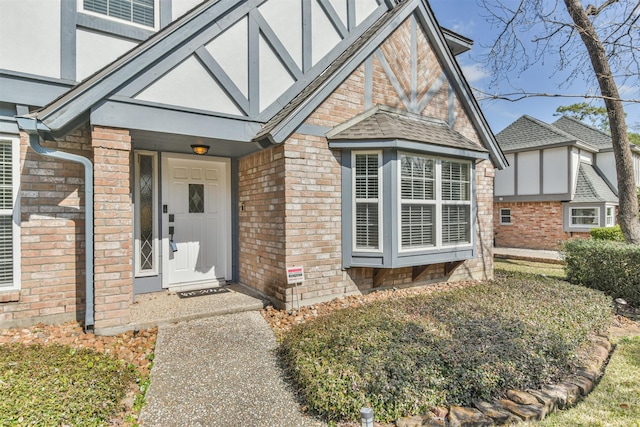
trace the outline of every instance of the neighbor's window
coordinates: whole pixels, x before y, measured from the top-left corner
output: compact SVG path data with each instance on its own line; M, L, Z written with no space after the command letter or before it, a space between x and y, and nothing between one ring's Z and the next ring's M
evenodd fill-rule
M613 207L607 207L606 210L606 226L609 227L613 227L615 224L615 208Z
M500 209L500 224L505 225L510 225L512 222L511 217L511 213L510 208L502 208L504 209Z
M571 208L571 226L599 226L599 208Z
M155 21L154 17L155 11L155 0L83 0L83 10L96 13L118 19L149 27L155 27Z
M356 250L361 250L368 251L380 249L381 224L380 219L381 203L380 205L381 188L380 181L382 177L381 168L381 152L363 152L354 154L355 173L353 175L354 210L355 214L354 221L354 246Z
M0 290L8 290L19 289L20 282L18 278L20 262L20 257L13 256L20 253L19 229L17 220L18 214L16 207L17 203L17 186L19 182L17 175L18 169L16 163L19 152L17 139L13 140L2 140L0 142Z

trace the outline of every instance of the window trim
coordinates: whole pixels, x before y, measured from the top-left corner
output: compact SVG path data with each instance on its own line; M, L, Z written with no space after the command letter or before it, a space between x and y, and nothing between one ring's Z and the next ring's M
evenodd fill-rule
M499 224L502 225L512 225L513 223L512 221L511 208L500 208L499 211ZM503 221L505 220L503 219L508 217L509 219L507 222ZM503 211L508 211L508 214L504 214Z
M384 196L383 185L383 171L382 150L355 150L351 152L351 160L352 170L355 171L356 159L356 155L364 155L373 154L377 155L378 161L378 196L377 200L378 212L378 241L376 249L370 248L357 248L357 235L356 208L358 201L356 197L356 174L352 172L351 183L351 187L352 195L351 199L352 209L352 252L365 253L382 253L383 249L383 234L384 230L383 205Z
M156 276L159 274L159 257L160 245L158 221L160 215L158 209L159 186L158 185L158 152L142 150L136 150L135 153L134 190L135 194L134 213L134 257L135 261L134 278ZM141 230L140 223L140 205L138 202L140 198L139 174L141 169L138 166L140 155L151 156L153 167L153 192L152 201L153 211L155 214L152 222L153 242L153 270L141 270L141 259L140 252L141 248L140 237Z
M346 269L358 267L369 268L398 268L461 261L475 258L478 252L477 243L477 220L476 215L478 211L476 189L476 162L485 159L465 155L462 150L454 155L442 155L443 159L468 162L470 166L470 243L462 245L446 245L428 250L423 249L400 252L398 247L399 231L399 204L397 192L399 176L399 152L405 151L440 158L440 153L429 144L421 144L420 148L410 149L396 147L372 148L373 141L360 141L357 147L338 147L342 152L342 174L341 185L342 193L341 212L342 234L342 267ZM355 249L353 239L354 206L353 201L353 175L355 171L354 154L374 150L381 150L383 178L381 184L384 194L389 196L381 202L382 216L380 221L384 229L380 252L366 252Z
M434 155L427 153L417 153L398 150L396 154L397 170L397 183L396 187L397 199L397 240L395 244L398 248L398 256L409 255L418 253L439 252L443 250L450 249L467 248L473 244L473 185L474 169L471 161L463 159L459 159ZM433 205L435 212L434 219L435 243L431 246L424 246L407 248L403 248L402 241L402 208L405 202L402 198L401 186L402 184L402 171L401 162L402 156L406 156L421 157L434 160L434 200L424 201L420 201L415 204L428 205ZM442 184L443 186L442 165L442 161L451 161L468 165L470 177L469 186L469 200L465 201L443 200ZM443 210L444 206L469 206L469 232L470 242L447 244L443 243Z
M105 19L105 20L143 29L149 31L156 31L160 29L160 15L159 11L160 7L160 0L153 0L154 5L153 7L154 25L152 26L141 24L128 20L85 9L84 4L84 0L77 0L78 8L79 13L98 18Z
M9 142L12 148L12 183L13 191L12 198L13 208L11 213L12 219L13 257L13 284L10 286L4 286L0 287L0 293L6 292L19 291L21 288L21 229L20 206L21 202L20 190L20 139L12 135L0 134L0 141Z
M569 216L568 221L569 227L574 229L579 228L593 228L600 227L601 220L600 215L600 207L596 206L577 206L575 207L569 207ZM595 210L595 217L598 223L594 224L574 224L573 220L574 216L573 211L577 209L587 209L591 210L591 209Z
M605 227L614 227L616 224L616 207L614 206L605 206ZM609 210L611 210L612 214L610 216L609 214Z

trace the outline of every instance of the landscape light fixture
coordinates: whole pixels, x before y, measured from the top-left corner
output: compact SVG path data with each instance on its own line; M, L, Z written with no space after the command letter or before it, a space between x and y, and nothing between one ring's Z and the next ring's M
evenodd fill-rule
M195 145L191 145L191 147L194 153L198 155L203 155L207 154L208 151L210 147L211 146L205 145L193 144Z

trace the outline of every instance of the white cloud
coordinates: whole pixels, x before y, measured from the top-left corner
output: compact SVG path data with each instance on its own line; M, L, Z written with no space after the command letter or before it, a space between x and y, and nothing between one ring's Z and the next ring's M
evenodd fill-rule
M482 80L489 75L480 65L476 64L472 64L466 65L461 66L463 74L469 83L477 82Z

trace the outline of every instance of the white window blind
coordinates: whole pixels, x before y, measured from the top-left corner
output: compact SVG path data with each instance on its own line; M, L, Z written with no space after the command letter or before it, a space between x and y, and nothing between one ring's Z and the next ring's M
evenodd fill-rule
M419 156L402 155L400 159L401 163L401 244L405 248L432 246L436 244L435 225L435 212L436 186L435 160Z
M380 209L379 201L380 193L380 153L357 153L355 157L354 191L355 197L355 248L362 250L375 250L379 249L380 225L380 217L379 213Z
M13 182L12 175L13 177L12 163L13 159L12 144L10 141L0 141L0 288L13 285Z
M150 27L154 27L154 0L84 0L83 3L84 10L101 14L115 18Z

